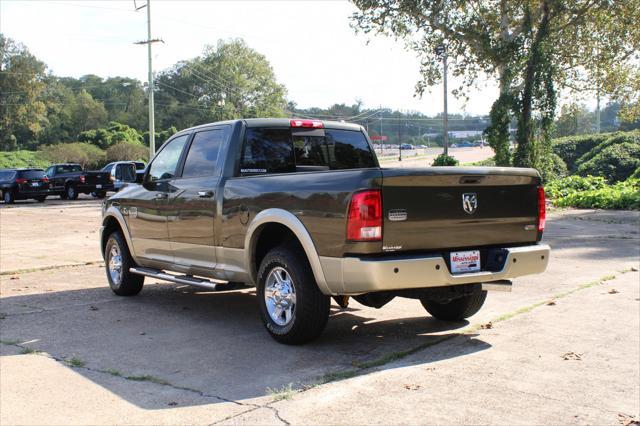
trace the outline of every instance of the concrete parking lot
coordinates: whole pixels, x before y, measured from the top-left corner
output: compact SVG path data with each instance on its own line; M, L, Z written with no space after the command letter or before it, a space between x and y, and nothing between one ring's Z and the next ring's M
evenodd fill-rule
M640 253L640 216L639 212L555 211L549 217L545 239L554 249L547 273L516 280L513 293L491 293L482 311L467 322L448 324L430 318L417 301L397 299L378 311L353 302L344 311L334 305L327 330L317 342L301 347L287 347L274 342L262 328L253 291L209 292L148 279L139 297L117 298L108 288L98 245L100 202L88 199L71 202L24 203L0 207L0 424L258 424L415 424L436 423L559 424L633 424L639 420L640 382L640 279L637 271Z

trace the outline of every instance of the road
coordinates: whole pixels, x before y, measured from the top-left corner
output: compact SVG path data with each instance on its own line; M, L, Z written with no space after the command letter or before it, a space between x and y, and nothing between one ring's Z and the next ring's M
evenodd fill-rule
M98 246L99 202L84 200L76 202L28 203L0 208L0 424L256 424L299 424L516 423L623 424L639 417L640 306L639 299L640 213L561 210L550 214L545 241L554 248L547 273L518 279L513 293L491 293L483 310L467 322L451 324L431 319L417 301L397 299L378 311L353 302L343 311L333 304L328 329L318 341L302 347L286 347L271 340L259 322L254 291L207 292L148 279L140 296L129 298L115 297L108 288Z

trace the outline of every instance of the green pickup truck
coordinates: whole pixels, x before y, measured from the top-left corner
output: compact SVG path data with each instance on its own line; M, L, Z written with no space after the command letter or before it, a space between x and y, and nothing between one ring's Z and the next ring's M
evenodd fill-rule
M364 128L354 124L301 119L245 119L208 124L177 132L163 145L147 167L141 183L128 186L104 202L101 244L109 285L117 295L130 296L141 292L145 276L210 289L234 288L240 283L256 287L260 314L267 331L279 342L298 345L319 337L328 321L331 299L344 308L352 298L366 306L379 308L396 297L418 298L428 313L444 321L459 321L476 313L483 305L488 290L510 291L513 278L545 271L551 248L540 243L545 225L545 199L538 172L532 169L467 167L381 168Z

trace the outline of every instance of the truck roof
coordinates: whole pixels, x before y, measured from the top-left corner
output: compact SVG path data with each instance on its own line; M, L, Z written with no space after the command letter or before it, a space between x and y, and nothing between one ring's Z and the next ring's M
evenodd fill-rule
M247 119L240 119L209 123L196 126L176 132L178 133L189 132L197 129L204 128L214 125L229 124L235 124L239 122L244 122L247 127L290 127L290 120L293 118L251 118ZM363 127L357 124L337 121L313 120L316 121L322 121L324 128L360 131ZM303 118L295 118L299 119L308 120Z

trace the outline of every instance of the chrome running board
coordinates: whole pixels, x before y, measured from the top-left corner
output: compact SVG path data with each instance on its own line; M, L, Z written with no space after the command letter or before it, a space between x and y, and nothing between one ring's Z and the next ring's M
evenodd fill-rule
M214 282L206 279L193 277L188 275L174 275L163 271L150 268L138 267L132 267L129 272L133 273L175 283L189 285L211 290L220 290L220 287L224 287L225 283L223 282Z

